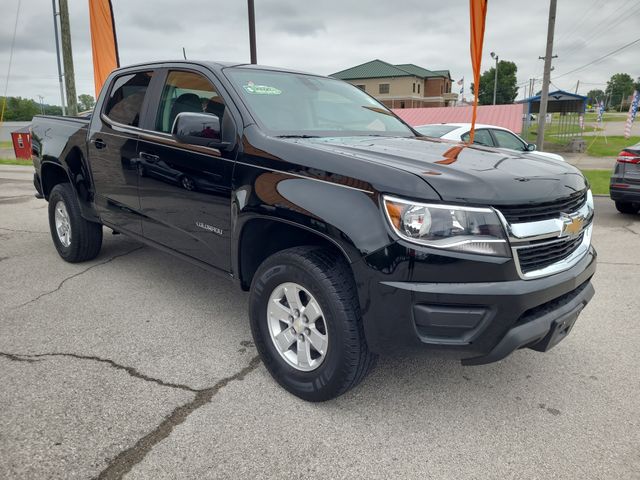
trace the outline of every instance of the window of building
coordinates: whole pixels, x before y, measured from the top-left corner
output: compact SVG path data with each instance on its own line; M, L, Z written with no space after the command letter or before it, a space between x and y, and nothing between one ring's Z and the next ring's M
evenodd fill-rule
M442 84L441 83L440 88L441 94L443 94L444 90L444 88Z
M406 102L402 101L400 103L400 108L404 109L405 107L405 103Z
M106 103L106 107L104 113L107 117L115 122L131 126L139 126L140 114L145 95L153 74L153 72L136 72L138 73L129 74L118 77L113 83L109 98Z
M417 92L416 91L416 85L414 81L413 86L413 93Z
M420 94L420 85L418 82L417 87L417 93Z
M379 84L379 93L382 94L388 94L390 91L390 85L387 83L383 84Z
M363 91L366 91L366 86L364 85L355 85L355 86Z
M182 71L171 71L168 75L163 91L156 121L156 130L170 134L174 122L177 115L184 112L207 113L219 116L221 123L225 107L224 102L208 79L197 73Z

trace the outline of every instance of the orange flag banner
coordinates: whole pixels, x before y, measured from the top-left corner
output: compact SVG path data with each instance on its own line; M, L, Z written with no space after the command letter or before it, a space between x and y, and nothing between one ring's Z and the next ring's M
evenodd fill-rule
M485 28L485 23L488 0L470 0L470 48L474 82L474 100L472 112L472 124L470 134L469 143L473 143L474 139L477 110L481 63Z
M104 83L109 74L115 69L119 67L119 58L115 26L112 7L110 0L89 0L89 11L94 73L95 92L97 98Z

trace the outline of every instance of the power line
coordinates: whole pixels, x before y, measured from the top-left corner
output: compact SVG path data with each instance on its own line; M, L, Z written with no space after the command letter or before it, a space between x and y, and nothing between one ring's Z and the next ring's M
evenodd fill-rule
M568 57L579 50L586 48L589 44L603 36L605 34L610 32L614 25L617 25L618 27L630 19L634 19L640 11L640 4L638 4L625 13L624 18L620 19L620 13L631 1L627 0L621 7L600 21L594 29L590 31L587 39L581 44L575 46L562 53L566 57Z
M569 71L555 77L556 81L557 79L575 72L583 69L598 62L619 52L639 42L640 42L640 38L638 38L633 41L616 49L615 50L592 61L588 63Z
M558 40L559 45L564 45L562 44L567 43L562 40L566 40L571 37L578 32L580 27L581 23L588 18L588 15L594 7L595 7L601 2L598 0L594 0L592 4L588 8L584 10L583 14L580 18L576 23L572 25L572 27L563 33Z
M0 124L4 119L4 114L6 106L8 89L10 73L11 69L17 31L21 2L21 0L18 1L16 16L10 51L10 55L9 59L7 75L6 81L2 108L0 114Z

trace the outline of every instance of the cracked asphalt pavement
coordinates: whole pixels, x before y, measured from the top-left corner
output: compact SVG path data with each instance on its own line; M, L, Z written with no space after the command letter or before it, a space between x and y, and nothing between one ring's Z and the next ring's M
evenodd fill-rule
M0 166L0 479L320 478L434 478L477 479L542 478L640 479L640 294L640 216L619 215L608 198L598 198L594 241L599 253L599 267L594 282L597 294L582 314L570 336L545 355L525 349L494 365L463 368L455 359L421 350L379 360L377 368L360 386L336 400L320 404L307 404L276 386L256 356L247 320L247 294L191 265L107 230L100 256L84 264L67 264L57 256L48 231L46 201L34 199L30 169Z

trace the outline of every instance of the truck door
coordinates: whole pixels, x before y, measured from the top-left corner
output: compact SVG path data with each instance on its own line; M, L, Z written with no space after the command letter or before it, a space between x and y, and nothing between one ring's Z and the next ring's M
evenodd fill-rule
M143 215L143 233L146 238L226 271L230 271L230 220L231 180L234 162L231 153L212 148L180 143L172 137L171 130L177 114L184 112L210 113L218 116L222 125L233 130L234 126L220 92L209 79L200 72L176 69L167 71L158 102L149 110L148 123L138 143L138 164L140 205Z
M102 98L102 108L94 112L90 123L88 152L95 189L95 199L96 207L103 221L109 226L142 235L139 197L138 193L137 156L137 147L140 121L145 103L146 94L153 75L153 71L138 71L124 74L113 79L108 91Z

